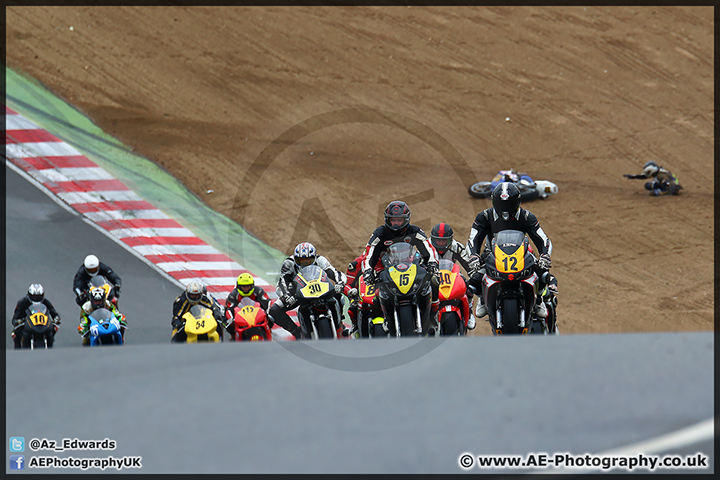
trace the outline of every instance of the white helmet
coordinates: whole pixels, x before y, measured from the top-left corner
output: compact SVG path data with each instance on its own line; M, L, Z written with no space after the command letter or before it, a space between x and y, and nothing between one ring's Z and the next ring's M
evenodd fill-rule
M98 258L94 255L91 254L85 257L84 266L87 273L92 277L98 274L99 270L99 262Z
M187 285L186 290L186 295L188 299L193 305L198 303L201 299L204 292L204 290L200 283L196 281L192 281Z
M28 289L28 298L33 302L41 302L44 298L44 287L40 284L31 284Z
M649 161L645 163L643 172L646 177L648 177L655 176L659 171L659 167L657 163L653 161Z

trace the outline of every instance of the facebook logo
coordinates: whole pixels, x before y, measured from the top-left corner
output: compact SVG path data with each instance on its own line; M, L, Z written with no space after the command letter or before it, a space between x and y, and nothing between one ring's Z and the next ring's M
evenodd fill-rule
M25 443L24 437L10 437L10 446L9 444L10 451L15 452L23 452Z
M23 470L24 468L24 456L22 455L11 455L10 458L10 469L13 470Z

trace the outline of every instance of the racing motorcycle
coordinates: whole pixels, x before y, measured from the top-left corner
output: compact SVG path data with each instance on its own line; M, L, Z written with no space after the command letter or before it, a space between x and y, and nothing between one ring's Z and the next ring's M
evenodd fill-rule
M482 278L482 291L489 314L489 319L493 334L511 334L542 333L542 324L531 316L535 302L538 276L536 272L535 257L529 249L529 240L523 232L516 230L504 230L499 232L491 242L490 249L485 261L485 272Z
M316 339L337 339L337 334L333 319L332 308L339 316L340 308L335 295L335 283L322 268L316 265L309 265L301 269L293 280L292 290L296 293L294 295L298 302L298 317L303 334L309 338Z
M431 280L426 268L421 264L419 255L415 255L413 246L403 241L389 246L383 261L385 268L380 274L378 285L378 293L384 316L384 329L392 336L414 336L426 334L429 326L431 294Z
M124 341L120 325L118 321L111 311L105 308L98 308L88 315L90 323L88 333L89 341L90 346L113 345L123 345Z
M438 296L440 303L438 312L439 336L446 336L465 335L467 332L467 325L469 318L469 303L467 297L467 286L464 278L460 273L460 266L448 259L440 259L439 264L440 283L438 290Z
M52 348L54 340L55 326L48 311L47 306L41 302L32 302L30 306L26 309L25 321L14 328L18 329L23 326L22 333L21 344L22 348L37 349L43 349Z
M231 312L227 311L227 318L233 320L234 326L234 339L237 341L268 341L272 339L271 329L265 311L261 308L259 303L245 297L238 304L233 318Z
M524 173L518 173L518 180L513 182L519 189L521 194L521 201L524 202L539 198L544 199L558 192L558 188L555 183L545 180L534 180L528 175ZM490 198L493 190L499 183L506 181L506 176L504 171L500 171L490 182L484 181L476 182L469 187L468 191L471 196L477 198Z
M218 328L218 324L213 314L213 311L201 304L194 305L182 316L183 324L174 335L184 331L186 335L186 343L219 343L222 339Z
M357 322L360 338L386 337L387 333L384 328L384 320L381 309L374 301L377 296L377 285L367 285L362 275L358 276L358 290L360 298L357 313Z

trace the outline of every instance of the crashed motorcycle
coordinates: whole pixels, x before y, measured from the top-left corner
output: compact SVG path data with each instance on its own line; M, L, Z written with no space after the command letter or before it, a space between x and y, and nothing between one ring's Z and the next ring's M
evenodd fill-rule
M482 291L488 311L490 324L494 334L513 334L542 333L542 324L534 319L531 314L535 303L538 278L535 257L529 249L529 240L523 232L516 230L502 230L492 240L489 252L485 260L484 274L482 278Z
M467 286L465 280L460 272L460 266L448 259L441 259L439 262L439 272L440 282L438 290L438 298L440 303L438 312L439 336L448 336L465 335L467 332L467 325L469 318L469 304L467 296Z
M528 175L524 173L518 173L518 181L513 181L520 191L521 195L521 201L525 202L536 199L544 199L558 192L558 188L555 183L545 180L534 180ZM477 198L490 198L493 190L498 184L507 181L506 176L502 173L498 173L490 182L486 181L482 181L474 183L469 187L468 191L471 196Z
M340 307L335 295L335 283L322 268L316 265L311 265L302 268L295 277L291 288L298 303L298 319L304 336L313 339L337 339L337 334L333 317L333 309L340 319Z
M378 293L384 317L384 330L391 336L415 336L427 334L429 325L431 294L431 278L426 269L421 263L419 256L415 254L414 247L404 241L390 245L387 249L383 262L385 268L380 274L378 284Z

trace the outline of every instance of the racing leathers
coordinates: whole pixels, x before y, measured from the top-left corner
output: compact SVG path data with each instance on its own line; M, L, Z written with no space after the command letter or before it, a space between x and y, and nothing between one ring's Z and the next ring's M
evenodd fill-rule
M471 256L470 263L473 271L469 282L478 297L478 302L484 309L482 290L482 277L485 272L484 267L485 260L490 251L490 241L498 232L510 229L522 231L527 234L537 249L539 257L549 259L552 252L552 243L541 227L538 220L534 214L520 207L516 216L511 217L507 221L496 213L495 209L491 207L478 213L472 225L467 245ZM552 284L557 292L557 280L549 273L547 282ZM540 296L538 298L539 306L545 310ZM486 241L482 251L483 241Z
M654 196L667 195L677 195L682 188L676 175L663 167L657 166L657 171L649 175L644 173L638 174L625 174L624 177L631 179L651 179L651 181L645 183L645 188L650 191L650 194Z
M289 332L297 339L301 339L304 335L301 328L294 322L286 312L298 307L298 302L294 295L293 280L301 269L292 256L285 259L281 265L280 274L276 287L278 298L270 308L268 315L274 323L276 323ZM335 297L337 301L336 308L331 310L335 327L340 335L347 336L349 331L342 322L342 310L344 302L342 294L346 287L346 276L332 265L326 257L318 255L314 263L325 271L329 278L336 283L336 290Z
M438 255L438 259L448 259L455 263L459 263L461 267L465 270L468 275L471 273L469 264L470 260L470 253L466 246L452 238L452 242L443 255Z
M182 316L189 311L192 306L200 304L209 309L213 312L213 316L218 324L217 331L222 341L223 337L223 330L229 321L224 317L222 308L217 300L206 292L204 292L199 301L195 302L190 301L185 291L177 297L173 304L173 314L171 324L173 329L171 341L176 342L184 342L188 339L184 329L180 331L185 321Z
M13 326L12 335L15 349L20 349L24 330L24 324L26 312L33 302L32 302L26 294L17 302L11 322ZM57 330L60 323L60 316L51 302L47 298L43 298L41 302L47 307L47 310L51 317L51 321L54 323L53 338Z
M89 318L90 314L97 309L93 307L91 301L87 301L81 306L80 322L78 326L78 332L82 337L82 345L89 345L90 343L89 333L91 322ZM113 303L105 299L105 303L104 308L110 311L118 322L120 327L121 334L124 338L125 331L128 327L125 315L121 313Z
M267 294L263 288L257 285L254 285L252 294L245 296L240 295L237 285L229 294L225 301L224 316L227 319L225 325L231 340L235 340L234 318L236 309L239 303L241 298L248 298L251 300L260 304L260 308L267 314L269 307L270 300ZM268 323L270 328L274 327L272 319L268 316Z
M431 304L429 333L433 335L437 330L437 315L439 307L438 291L439 283L438 257L437 252L422 229L416 225L408 224L405 228L396 231L389 228L385 225L381 225L373 231L367 244L367 254L362 264L363 275L366 283L373 284L377 279L377 270L382 270L382 265L379 261L383 252L392 244L400 242L405 242L415 246L422 259L423 264L427 267L431 280Z

